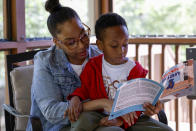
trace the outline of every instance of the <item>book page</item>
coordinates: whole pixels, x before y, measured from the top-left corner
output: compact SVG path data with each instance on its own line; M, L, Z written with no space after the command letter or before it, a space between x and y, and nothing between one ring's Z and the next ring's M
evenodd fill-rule
M155 105L160 95L164 88L158 83L148 79L140 78L138 79L132 80L125 83L121 85L120 86L117 91L115 98L113 107L110 118L112 118L123 115L130 112L137 111L144 111L143 106L142 106L145 102L149 102Z

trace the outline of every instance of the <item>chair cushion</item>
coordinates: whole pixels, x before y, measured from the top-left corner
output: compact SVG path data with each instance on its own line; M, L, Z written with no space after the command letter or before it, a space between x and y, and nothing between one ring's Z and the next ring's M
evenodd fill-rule
M31 100L31 88L33 73L33 65L28 65L30 66L25 66L14 68L10 73L11 80L13 91L13 100L15 107L15 109L21 113L22 114L28 115L30 114ZM18 116L15 120L15 129L18 130L26 130L26 126L28 121L28 118L18 118Z

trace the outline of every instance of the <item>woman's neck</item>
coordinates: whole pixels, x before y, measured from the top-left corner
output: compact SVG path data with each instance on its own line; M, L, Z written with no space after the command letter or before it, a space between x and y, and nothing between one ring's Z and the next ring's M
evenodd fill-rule
M84 62L86 58L82 59L77 60L79 59L72 59L68 58L68 59L71 64L78 65L82 65Z

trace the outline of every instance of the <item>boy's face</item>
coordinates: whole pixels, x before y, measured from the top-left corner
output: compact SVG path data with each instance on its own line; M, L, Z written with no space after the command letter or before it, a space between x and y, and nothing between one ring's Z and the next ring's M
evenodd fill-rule
M117 65L125 63L127 61L126 56L128 48L128 42L129 36L128 31L126 27L127 26L112 26L114 27L109 27L104 30L102 36L102 40L97 40L97 44L99 48L99 49L103 51L105 60L111 64L113 65Z

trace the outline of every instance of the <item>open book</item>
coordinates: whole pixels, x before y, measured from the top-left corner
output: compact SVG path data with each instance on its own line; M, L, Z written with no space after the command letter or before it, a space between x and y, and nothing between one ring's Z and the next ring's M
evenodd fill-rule
M121 116L130 112L137 111L144 111L143 105L145 102L149 102L155 105L158 100L160 100L164 102L180 97L189 95L193 93L196 88L194 85L196 82L194 78L194 60L191 59L182 63L180 63L172 67L163 74L161 82L159 83L155 81L149 79L141 78L131 80L120 84L117 90L114 100L114 102L111 113L110 112L109 120Z

